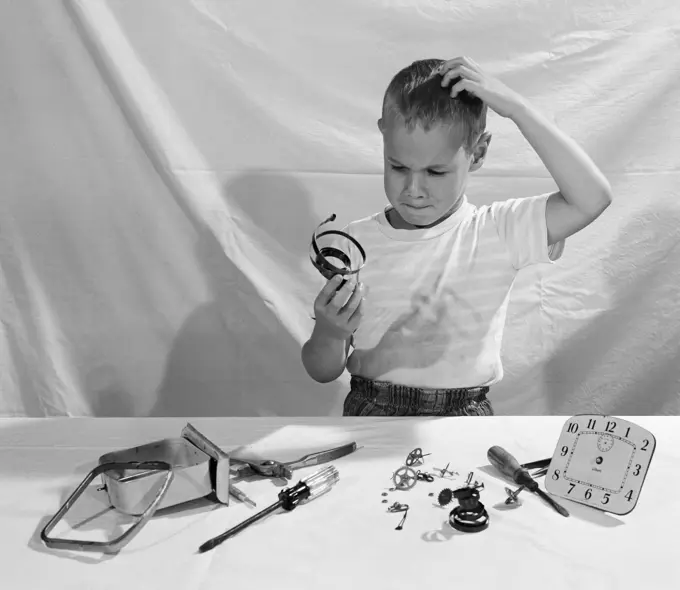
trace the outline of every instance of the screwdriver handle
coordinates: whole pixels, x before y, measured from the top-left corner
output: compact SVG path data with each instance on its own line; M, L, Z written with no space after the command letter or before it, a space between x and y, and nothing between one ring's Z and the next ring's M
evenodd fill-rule
M500 446L492 446L487 453L487 457L490 463L504 475L519 485L522 485L533 492L538 485L533 479L527 470L522 468L514 456Z

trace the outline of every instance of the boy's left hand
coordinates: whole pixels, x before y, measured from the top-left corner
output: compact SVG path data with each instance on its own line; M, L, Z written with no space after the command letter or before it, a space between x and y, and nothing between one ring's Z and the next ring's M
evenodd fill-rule
M438 73L443 76L441 84L445 88L453 79L462 78L451 89L451 96L455 97L460 91L464 90L479 98L500 116L511 119L516 112L524 107L526 103L522 96L509 88L497 79L486 74L476 62L466 57L459 57L447 61L439 67Z

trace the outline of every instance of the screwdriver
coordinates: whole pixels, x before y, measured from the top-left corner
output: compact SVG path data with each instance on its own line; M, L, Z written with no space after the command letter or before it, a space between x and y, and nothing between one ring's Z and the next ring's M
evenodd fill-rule
M500 446L492 446L487 453L487 457L491 464L499 470L504 475L519 485L538 495L554 508L561 516L569 517L569 512L562 506L540 489L538 483L534 480L526 469L522 468L516 459L508 452Z
M339 480L339 474L336 468L330 465L315 472L295 485L279 492L277 502L225 532L203 543L199 548L199 553L203 553L212 549L249 526L281 508L287 511L291 511L298 505L309 501L329 491Z

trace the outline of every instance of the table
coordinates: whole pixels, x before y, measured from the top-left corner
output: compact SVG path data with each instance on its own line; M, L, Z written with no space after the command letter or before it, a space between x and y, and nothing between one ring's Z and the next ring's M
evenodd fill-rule
M161 590L353 588L526 588L669 589L678 587L680 564L674 538L680 519L678 490L680 457L680 417L628 417L656 434L657 449L637 508L625 518L564 501L572 516L563 518L532 494L525 494L522 507L503 511L506 483L486 461L488 447L499 444L524 462L551 456L565 417L467 417L463 418L251 418L131 419L77 418L0 420L0 504L3 589L128 589ZM40 543L39 531L104 453L179 435L188 421L227 451L244 444L284 461L354 439L361 448L334 463L342 479L330 493L291 512L275 514L206 554L197 554L198 545L251 515L253 509L234 500L228 507L205 502L153 519L117 556L49 550ZM450 509L437 507L428 493L462 485L470 471L485 487L480 496L490 515L490 528L477 534L458 533L446 523ZM411 508L402 531L394 530L402 515L387 513L382 494L391 486L390 477L415 446L430 454L421 470L448 464L461 475L450 481L419 482L409 491L388 492L388 501L408 502ZM276 482L263 480L239 485L261 508L276 500ZM83 537L97 531L96 519L80 529ZM106 493L93 489L92 494L106 507ZM294 483L314 468L294 473Z

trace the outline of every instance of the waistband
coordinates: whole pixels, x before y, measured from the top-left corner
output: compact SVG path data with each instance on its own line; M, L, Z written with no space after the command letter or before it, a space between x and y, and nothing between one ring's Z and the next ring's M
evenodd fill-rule
M443 389L414 387L397 384L387 381L374 380L358 376L351 376L351 393L366 400L394 410L399 414L406 413L447 413L465 415L472 413L476 414L478 409L485 414L494 411L486 407L490 405L486 395L490 390L489 386L469 388L449 388Z

